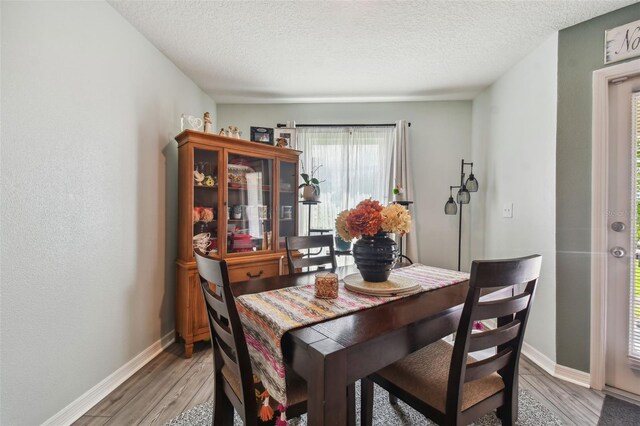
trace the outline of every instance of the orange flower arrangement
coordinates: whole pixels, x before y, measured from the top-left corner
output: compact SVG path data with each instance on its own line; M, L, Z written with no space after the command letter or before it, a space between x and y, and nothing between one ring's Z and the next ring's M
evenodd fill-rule
M408 212L404 207L394 204L384 207L377 200L365 199L358 204L354 209L342 211L336 219L336 229L341 238L346 241L350 241L354 238L360 238L363 236L373 236L379 232L387 232L398 233L402 235L409 232L411 224L411 218Z

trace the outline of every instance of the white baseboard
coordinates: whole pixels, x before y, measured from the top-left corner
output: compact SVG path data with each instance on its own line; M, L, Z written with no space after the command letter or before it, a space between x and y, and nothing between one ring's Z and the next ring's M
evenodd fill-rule
M623 400L630 403L640 406L640 396L620 389L610 387L605 385L604 389L603 389L606 394L609 394L615 397Z
M155 357L167 347L175 341L175 331L172 330L117 370L104 379L56 414L44 422L43 425L50 426L70 425L78 419L130 377Z
M555 377L563 380L583 387L590 388L590 374L585 372L560 365L556 365L555 373Z
M532 362L554 377L583 387L590 388L590 374L585 372L557 364L545 355L525 342L523 342L522 350L522 354Z

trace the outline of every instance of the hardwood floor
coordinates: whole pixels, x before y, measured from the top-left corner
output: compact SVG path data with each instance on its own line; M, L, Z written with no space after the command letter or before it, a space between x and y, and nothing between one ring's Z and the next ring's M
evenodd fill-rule
M174 344L135 374L78 420L74 425L161 425L188 409L212 398L212 375L213 367L210 347L205 341L194 346L194 353L192 359L183 359L182 354L182 345ZM567 425L585 426L597 424L604 397L602 392L591 390L556 379L523 358L520 369L520 387L527 390L539 401L558 416Z

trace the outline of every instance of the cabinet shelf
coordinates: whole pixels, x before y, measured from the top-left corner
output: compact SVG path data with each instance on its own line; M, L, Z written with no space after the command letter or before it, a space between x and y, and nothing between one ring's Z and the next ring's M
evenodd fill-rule
M233 186L229 185L228 188L229 190L242 191L247 191L253 189L253 188L245 186ZM263 185L262 187L262 191L264 192L268 192L271 191L271 187L269 186Z
M202 185L194 184L194 188L207 189L218 189L218 185L209 186L205 185Z

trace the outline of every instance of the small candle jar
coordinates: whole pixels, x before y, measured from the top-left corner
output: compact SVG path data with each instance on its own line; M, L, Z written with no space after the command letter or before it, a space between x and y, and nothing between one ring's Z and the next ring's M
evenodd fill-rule
M334 299L338 297L338 275L334 273L328 272L323 272L315 275L315 297L319 298L328 299Z

